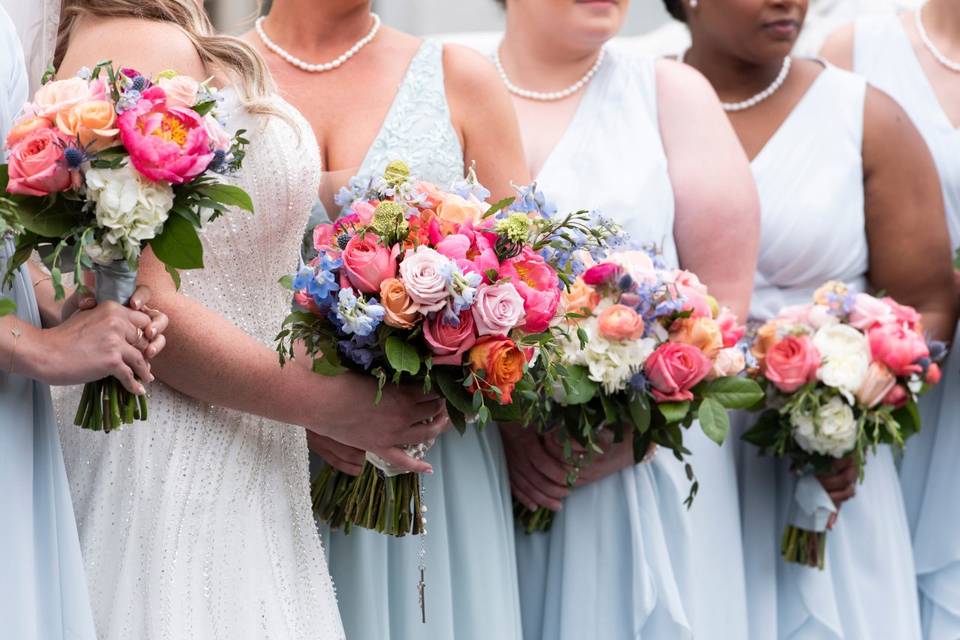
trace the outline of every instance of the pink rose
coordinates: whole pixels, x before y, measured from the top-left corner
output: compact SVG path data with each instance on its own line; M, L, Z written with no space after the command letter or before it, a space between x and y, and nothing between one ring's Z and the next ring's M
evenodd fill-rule
M52 81L44 85L36 92L32 105L35 115L55 121L57 115L67 112L77 105L91 99L103 99L104 94L102 81L96 81L96 85L78 77Z
M524 301L511 282L501 282L495 285L481 285L478 289L472 310L479 335L505 335L511 330L521 325L524 319Z
M371 224L376 209L376 205L368 201L358 201L353 203L350 210L352 214L356 215L359 223L360 224L365 226Z
M438 311L446 305L449 296L445 272L449 269L451 260L430 247L420 246L415 251L408 250L400 265L400 276L411 299L421 307L421 312L425 314Z
M860 293L855 295L853 306L850 313L850 325L862 331L867 330L876 324L891 322L894 318L893 311L887 303L868 294Z
M206 170L213 157L206 127L202 118L194 111L179 107L168 107L163 90L155 86L145 91L141 100L132 108L124 112L117 121L122 143L130 153L130 161L139 172L150 180L181 184L188 182Z
M919 373L922 369L918 361L929 356L929 350L923 337L902 325L898 324L882 324L873 326L867 333L872 358L888 367L895 376L904 376L914 373Z
M525 323L521 329L530 333L538 333L546 330L556 315L561 296L558 275L544 260L541 256L528 247L524 247L521 254L504 262L501 266L500 276L510 280L524 301Z
M808 383L815 380L817 371L821 363L821 357L809 336L788 336L773 345L765 355L763 365L763 375L781 391L785 393L791 393Z
M215 151L220 151L227 152L231 149L233 141L231 137L216 118L209 114L204 117L204 122L210 143L210 148Z
M160 77L155 84L163 90L166 96L168 106L172 107L191 108L196 104L200 84L194 79L188 76L179 75L172 78Z
M312 233L314 249L318 252L327 252L331 249L336 249L336 253L339 253L339 247L336 247L335 240L334 226L330 223L319 223L314 228Z
M7 148L12 150L14 146L29 134L38 129L47 129L52 128L53 124L48 119L36 117L27 117L19 120L9 132L6 141Z
M871 409L880 404L896 384L896 379L885 366L874 361L869 367L860 388L855 395L858 401L863 405Z
M464 272L474 272L479 274L483 277L485 282L489 282L487 275L488 270L498 271L500 266L493 246L487 236L482 233L476 232L470 224L466 224L460 227L459 233L450 235L442 239L436 246L437 251L455 261Z
M343 268L350 285L364 293L374 293L379 292L381 283L386 279L394 277L397 272L396 258L399 253L399 248L395 246L392 250L378 243L372 234L362 235L354 235L349 241L342 253Z
M294 301L296 305L313 314L321 317L325 315L325 313L315 302L312 296L311 296L304 291L298 291L294 293Z
M642 337L644 332L644 321L635 310L622 304L614 304L604 309L598 317L598 330L601 336L609 340L621 341L636 340Z
M898 408L903 407L909 401L909 393L903 385L898 384L893 386L883 400L883 404Z
M63 160L64 144L58 133L52 128L39 128L30 132L12 149L8 161L9 180L6 190L12 194L40 197L69 189L72 183L72 177Z
M723 307L717 317L716 321L721 332L724 349L733 347L741 340L745 333L745 326L738 323L736 315L728 308Z
M914 330L922 334L922 319L921 314L911 307L899 304L897 301L890 297L884 297L883 302L889 306L897 322L901 323Z
M746 363L744 353L739 349L735 347L723 348L718 354L708 377L712 379L735 376L746 369Z
M477 338L473 316L469 310L462 310L459 325L454 325L444 320L444 314L435 314L427 319L423 325L424 337L435 357L434 363L440 365L451 365L458 366L462 364L464 354L477 343Z
M588 285L595 286L610 282L615 278L618 278L621 272L621 267L617 264L613 262L603 262L587 269L582 276L583 281Z
M681 343L668 342L662 344L650 355L644 366L646 376L652 387L652 393L657 402L676 402L694 399L690 390L710 372L712 365L709 359L696 347Z
M678 269L673 275L673 283L679 296L683 298L683 305L682 310L691 312L693 317L713 317L711 306L706 286L701 283L696 275L688 271Z

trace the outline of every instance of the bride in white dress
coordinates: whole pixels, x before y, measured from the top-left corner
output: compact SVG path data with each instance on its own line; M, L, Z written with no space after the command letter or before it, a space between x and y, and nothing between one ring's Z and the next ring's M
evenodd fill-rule
M57 62L64 78L93 61L108 59L150 75L171 67L196 78L223 77L218 85L237 84L224 93L230 128L245 128L251 141L238 183L254 198L255 216L236 213L210 224L204 235L206 269L185 274L179 294L159 264L145 254L139 277L155 291L154 303L167 312L175 329L167 331L168 348L153 368L160 381L151 388L150 419L109 435L77 429L70 424L78 390L59 397L58 410L65 461L72 490L95 621L101 639L162 638L181 639L302 638L333 640L344 636L321 543L313 523L309 500L305 429L368 450L378 450L418 471L429 467L404 458L396 445L435 437L448 422L438 401L389 388L378 408L373 405L373 383L350 376L323 378L294 363L281 370L271 343L289 307L288 295L276 281L295 267L301 235L318 189L320 159L310 128L292 107L268 91L264 65L250 48L236 39L216 36L195 0L97 0L66 0Z

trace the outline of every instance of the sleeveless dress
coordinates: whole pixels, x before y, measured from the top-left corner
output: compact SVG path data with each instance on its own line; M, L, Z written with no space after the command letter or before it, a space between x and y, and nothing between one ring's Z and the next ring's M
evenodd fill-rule
M520 620L514 552L512 505L502 444L496 426L487 426L481 434L469 424L463 436L454 430L439 437L425 458L434 467L434 475L422 475L428 522L425 541L426 623L421 622L417 588L419 579L418 556L421 542L419 536L391 537L356 527L349 534L328 530L324 523L318 523L328 545L330 569L337 587L345 630L349 638L385 640L487 640L520 640ZM392 160L404 159L413 175L445 188L464 177L463 150L452 124L445 92L441 43L426 39L411 61L386 118L359 171L364 177L381 173ZM324 207L318 203L314 210L314 221L327 219Z
M57 399L58 416L95 617L101 640L126 640L130 638L181 639L344 638L333 588L311 513L306 438L302 428L203 403L158 382L151 384L150 418L110 434L81 430L71 424L80 393L77 387ZM294 109L274 95L269 101L286 117L259 118L242 109L233 91L225 91L231 128L246 129L251 143L237 183L252 196L256 214L233 212L203 229L205 270L183 272L181 293L198 301L270 348L289 307L289 296L276 282L295 265L300 240L319 182L319 153L308 125Z
M752 480L744 486L744 529L752 637L767 638L858 640L868 638L919 639L920 628L908 527L891 450L884 445L868 458L864 483L858 485L856 496L843 505L827 543L828 557L824 571L784 562L779 556L780 536L790 514L796 481L784 460L773 464L743 444L740 473ZM866 83L855 75L828 65L752 163L762 210L761 243L750 319L761 323L775 315L784 306L809 302L815 290L827 280L843 280L854 290L866 290L869 250L865 229L862 156L863 118Z
M952 353L942 366L943 380L921 400L922 431L909 441L900 467L900 478L912 534L924 636L931 639L960 639L960 526L960 504L956 495L960 482L960 468L957 463L960 452L960 349L956 348L959 332L955 334ZM952 248L960 244L960 132L946 116L899 19L892 17L861 19L855 25L854 70L899 102L924 137L939 171Z
M649 463L635 465L575 490L566 499L549 532L528 535L517 530L517 559L526 640L658 638L745 638L746 613L735 473L731 451L708 440L695 424L685 435L702 489L689 514L683 504L690 486L672 455L661 452ZM658 122L655 60L612 48L586 91L569 126L547 160L536 180L561 211L590 207L622 223L632 243L660 245L667 267L679 265L674 235L674 197Z
M3 570L0 576L0 619L4 637L52 640L96 640L71 499L49 389L45 384L9 372L9 361L0 365L0 488L0 511L3 515L0 537ZM0 49L4 54L0 68L0 140L4 140L14 118L27 98L27 80L22 51L14 26L0 6ZM0 299L12 300L17 306L17 317L39 328L41 321L29 272L23 267L15 274L11 288L0 287ZM8 261L14 254L14 240L0 236L0 274L6 274ZM12 336L7 332L0 339L11 340Z

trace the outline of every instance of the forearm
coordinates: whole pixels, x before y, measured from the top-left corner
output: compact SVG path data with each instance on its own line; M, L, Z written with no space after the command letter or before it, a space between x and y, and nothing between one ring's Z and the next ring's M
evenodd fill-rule
M62 312L64 300L56 300L51 276L36 262L31 259L26 262L31 284L33 287L43 326L50 327L59 325L62 320Z
M26 322L15 316L7 316L0 319L0 370L4 373L12 373L22 376L46 382L46 373L50 370L48 352L44 347L42 330Z

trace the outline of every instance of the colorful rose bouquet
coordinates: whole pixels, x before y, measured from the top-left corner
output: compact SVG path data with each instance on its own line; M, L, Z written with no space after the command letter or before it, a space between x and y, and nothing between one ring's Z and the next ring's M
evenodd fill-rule
M586 211L555 217L544 209L542 195L533 187L519 189L519 196L490 205L483 201L490 194L471 177L446 191L412 178L403 162L393 162L382 175L369 180L355 179L337 198L345 213L334 223L317 225L312 235L317 257L284 283L292 289L297 309L287 318L278 338L281 362L294 356L294 346L303 343L317 373L332 376L351 369L377 377L381 389L389 381L415 382L442 394L453 422L462 432L469 418L482 428L487 422L519 419L518 395L528 375L528 360L556 343L552 328L574 248L601 244L616 231L612 226L594 225ZM334 528L358 526L397 536L422 532L419 475L400 473L370 452L360 476L353 478L326 465L312 481L314 511ZM424 457L430 442L407 449L410 456Z
M879 299L864 293L851 293L843 283L829 282L816 291L813 303L788 307L758 329L751 350L757 361L755 375L766 390L766 401L757 424L743 438L761 448L762 452L790 459L794 469L802 474L797 485L790 523L785 530L780 551L786 561L824 568L826 533L836 508L814 475L830 472L834 461L853 455L862 473L867 451L881 444L901 445L920 428L916 399L926 386L938 383L941 371L935 361L943 354L943 346L926 343L919 313L888 298Z
M569 467L577 470L602 450L598 444L605 433L618 443L630 432L637 464L657 445L669 448L680 461L689 451L683 446L683 428L689 428L696 419L707 436L721 445L729 429L728 409L750 407L763 397L762 391L755 381L737 376L745 370L745 345L739 344L745 330L727 308L722 310L693 273L665 267L654 249L615 252L585 271L562 298L568 330L554 375L538 375L541 403L533 420L543 431L561 439ZM514 515L528 533L550 529L554 513L545 507L532 511L516 502ZM685 470L692 483L688 506L699 489L689 462ZM544 362L534 373L549 374L550 362ZM574 456L574 442L585 452ZM567 479L571 487L577 478L575 472Z
M58 297L62 297L62 257L70 254L78 285L83 286L82 270L94 271L97 300L126 304L134 291L139 254L148 245L179 284L177 269L202 268L202 246L196 229L233 206L252 211L250 197L239 188L224 183L221 176L237 170L243 160L245 141L242 131L231 137L217 118L218 92L213 86L167 71L150 80L133 69L116 69L107 61L65 80L52 80L52 68L6 139L9 163L0 167L0 185L14 205L21 232L17 237L17 252L7 272L11 275L36 249L44 253ZM85 428L109 431L147 416L146 400L129 394L114 378L86 384L74 423Z

